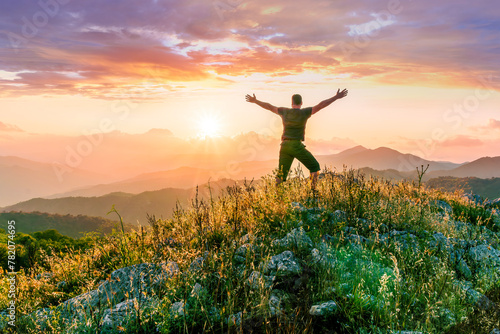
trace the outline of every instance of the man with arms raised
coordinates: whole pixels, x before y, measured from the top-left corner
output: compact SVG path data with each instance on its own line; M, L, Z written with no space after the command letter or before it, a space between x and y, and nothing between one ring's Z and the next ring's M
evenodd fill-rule
M279 156L279 172L276 181L278 184L286 180L293 161L296 157L310 172L311 187L314 191L320 169L320 165L311 153L307 150L302 142L305 138L305 129L307 120L313 115L333 102L346 96L348 92L347 89L342 90L338 89L337 94L334 96L321 102L314 107L302 108L302 97L298 94L292 95L292 108L276 107L268 103L260 101L256 98L255 94L251 95L246 94L246 102L255 103L261 107L281 116L283 124L283 133L281 139L282 141Z

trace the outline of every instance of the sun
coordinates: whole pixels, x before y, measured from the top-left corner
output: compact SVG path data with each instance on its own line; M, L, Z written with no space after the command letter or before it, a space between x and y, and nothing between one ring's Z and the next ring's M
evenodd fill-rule
M206 113L206 114L201 115L198 121L198 136L203 139L207 138L220 136L221 125L221 121L219 117L213 114Z

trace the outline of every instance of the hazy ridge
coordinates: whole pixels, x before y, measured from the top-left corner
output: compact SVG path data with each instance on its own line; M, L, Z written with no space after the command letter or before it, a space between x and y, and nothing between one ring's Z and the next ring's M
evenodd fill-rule
M165 218L170 217L176 204L186 205L195 194L197 184L203 196L208 196L208 183L212 188L214 196L228 185L234 184L235 180L259 180L262 176L271 174L277 164L277 160L239 162L217 168L201 164L197 167L182 167L170 170L144 173L118 182L103 183L104 176L77 170L67 175L64 182L58 182L54 173L53 166L14 157L0 157L0 165L3 190L0 200L4 206L0 211L40 212L65 215L84 215L114 220L118 218L107 214L114 204L127 223L135 224L145 224L147 213L152 213ZM500 188L495 186L498 182L495 178L500 177L500 157L486 157L462 164L447 162L431 161L384 147L371 150L360 145L336 154L318 156L321 166L336 171L342 171L344 167L358 169L365 174L391 180L417 180L417 167L430 165L423 179L433 187L451 191L462 189L492 199L500 197ZM442 177L454 177L453 182Z

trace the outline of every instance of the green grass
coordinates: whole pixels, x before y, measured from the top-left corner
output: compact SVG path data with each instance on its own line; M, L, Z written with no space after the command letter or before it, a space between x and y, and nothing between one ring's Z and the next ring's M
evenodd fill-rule
M500 327L498 313L481 313L481 326L474 321L479 310L467 301L464 291L458 288L456 283L463 278L445 252L430 247L433 233L438 232L449 238L485 241L498 249L498 217L484 207L470 204L457 193L453 194L429 189L410 182L393 183L375 178L366 178L355 171L347 170L340 173L325 173L318 185L318 196L312 194L306 179L296 177L277 187L272 176L265 177L256 184L248 183L228 188L223 196L206 200L194 197L188 207L177 206L171 219L164 220L149 216L150 227L127 233L121 232L102 237L93 237L93 246L85 250L47 254L42 264L18 273L17 289L18 333L39 333L43 322L35 320L32 313L41 308L53 308L68 299L98 287L116 269L139 263L176 261L182 273L169 280L159 295L149 296L129 322L114 330L118 333L239 333L384 333L407 330L429 333L445 333L461 326L469 326L469 333L484 333ZM269 306L273 291L261 280L257 287L250 287L246 280L253 271L262 271L262 264L272 256L287 249L293 251L303 269L301 274L274 282L274 289L282 290L290 296L283 302L283 312L275 314ZM44 329L48 333L82 332L99 333L100 312L95 312L86 319L75 323L71 329L54 315ZM275 246L274 242L300 226L315 245L326 257L326 261L317 261L309 248ZM486 274L473 267L470 283L475 290L491 295L494 302L500 288L499 277L493 273ZM334 300L338 307L336 313L323 317L311 316L308 311L312 305ZM0 286L0 309L5 309L8 302L6 273ZM382 241L380 237L392 230L407 231L407 243L395 237ZM190 264L202 255L205 259L199 271L189 271ZM454 213L448 213L434 205L435 201L443 201L451 205ZM227 320L240 312L244 317L240 325L232 326ZM171 306L180 302L185 304L184 315L171 312ZM370 241L359 244L348 241L351 233ZM238 250L245 242L253 245L242 257ZM36 279L37 275L46 272L53 273L49 279ZM202 286L200 293L192 293L196 283ZM342 210L346 215L336 214L335 210ZM455 224L456 219L467 224Z

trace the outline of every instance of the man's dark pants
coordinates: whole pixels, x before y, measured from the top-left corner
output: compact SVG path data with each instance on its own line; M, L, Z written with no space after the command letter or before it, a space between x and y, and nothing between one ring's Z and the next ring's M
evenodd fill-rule
M306 149L304 144L299 140L283 140L281 144L280 152L279 157L279 176L282 181L286 180L288 174L295 157L297 159L312 173L320 171L320 166L318 162L310 152Z

